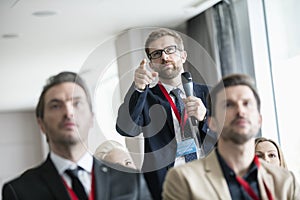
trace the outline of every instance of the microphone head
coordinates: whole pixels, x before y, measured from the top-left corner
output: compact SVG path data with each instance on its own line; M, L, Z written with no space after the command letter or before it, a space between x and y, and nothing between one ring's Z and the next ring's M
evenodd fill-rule
M187 97L189 96L193 96L193 86L191 74L190 72L183 72L181 75L181 76L183 87L185 91Z
M184 72L181 74L182 84L183 84L187 83L192 82L192 77L190 72Z

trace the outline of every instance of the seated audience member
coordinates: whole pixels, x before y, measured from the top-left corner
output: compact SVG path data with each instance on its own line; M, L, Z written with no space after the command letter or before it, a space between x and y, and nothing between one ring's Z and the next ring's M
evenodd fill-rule
M20 176L4 184L2 191L2 200L88 200L109 200L113 199L140 200L149 199L150 195L145 182L142 175L138 173L131 173L125 172L125 167L121 166L118 171L113 167L108 166L96 159L87 151L89 130L93 125L93 115L91 100L88 90L83 81L76 73L70 72L62 72L49 78L40 96L36 109L36 117L41 130L46 136L50 151L46 160L39 165L26 171Z
M262 137L255 139L255 154L260 158L264 159L265 161L270 163L287 169L287 166L284 158L283 153L281 149L278 144L274 141L273 140Z
M104 160L108 162L122 165L126 167L130 167L131 168L136 169L136 167L127 149L121 144L116 141L111 140L107 140L98 146L96 150L94 155L97 159Z
M223 78L216 86L212 88L207 100L208 111L208 124L211 129L220 135L216 149L211 152L208 156L200 160L193 161L184 165L172 168L167 174L163 189L163 199L169 200L198 199L231 199L235 200L248 199L272 199L281 200L300 199L300 189L294 175L287 170L276 167L255 156L255 145L254 140L261 126L262 118L260 112L260 98L254 86L253 80L249 77L245 75L234 74Z

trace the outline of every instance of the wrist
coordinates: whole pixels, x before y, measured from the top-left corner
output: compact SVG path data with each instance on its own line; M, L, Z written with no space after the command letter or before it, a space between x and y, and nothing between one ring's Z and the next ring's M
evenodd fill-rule
M134 89L139 92L144 92L145 91L145 87L144 89L138 88L135 84Z

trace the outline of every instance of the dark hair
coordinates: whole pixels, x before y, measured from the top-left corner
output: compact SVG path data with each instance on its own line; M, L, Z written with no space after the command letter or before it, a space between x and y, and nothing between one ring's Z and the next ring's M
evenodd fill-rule
M82 87L86 94L88 103L91 111L92 111L92 104L91 99L88 88L85 83L83 79L77 74L73 72L72 72L65 71L53 76L52 76L47 80L46 84L43 88L43 90L39 98L38 105L37 103L36 110L36 117L39 118L43 119L44 115L45 99L45 95L48 90L54 86L67 82L71 82L75 83L81 87Z
M150 33L145 43L145 51L148 57L149 57L149 53L150 43L151 43L156 40L162 37L166 36L170 36L174 38L177 44L178 49L183 50L184 50L184 47L182 38L177 32L170 29L164 28L159 28Z
M229 75L222 78L222 80L217 83L211 90L208 96L207 97L207 103L208 115L210 116L214 116L215 114L215 106L217 93L223 89L227 88L228 87L242 85L248 86L252 91L255 97L257 104L258 109L260 112L260 105L261 103L260 98L256 89L254 81L250 76L243 74L231 74L233 75Z

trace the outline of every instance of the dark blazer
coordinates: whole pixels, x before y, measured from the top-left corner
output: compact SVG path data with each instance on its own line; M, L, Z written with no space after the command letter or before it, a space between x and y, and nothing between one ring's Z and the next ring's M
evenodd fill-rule
M49 156L48 157L45 162L39 166L28 170L19 177L5 184L4 185L2 191L2 200L71 200L68 192L63 182L61 177L55 167ZM141 174L137 173L129 173L134 171L129 169L130 172L120 171L106 165L98 160L94 159L93 170L94 168L95 182L95 200L110 200L114 199L135 200L151 199L150 194ZM120 170L123 168L118 166Z
M122 136L136 136L143 132L145 147L144 161L142 169L149 187L150 191L155 199L161 199L162 187L164 179L168 169L174 165L176 154L177 143L175 137L171 106L166 98L160 89L158 85L157 85L152 88L147 87L144 92L139 92L134 89L134 83L130 88L125 97L124 102L119 108L117 120L116 129ZM206 97L210 89L205 85L193 83L194 95L200 98L206 106ZM201 142L207 135L207 130L208 128L206 122L201 122L199 125L199 131L201 138ZM207 146L206 151L210 151L214 145L214 144Z

